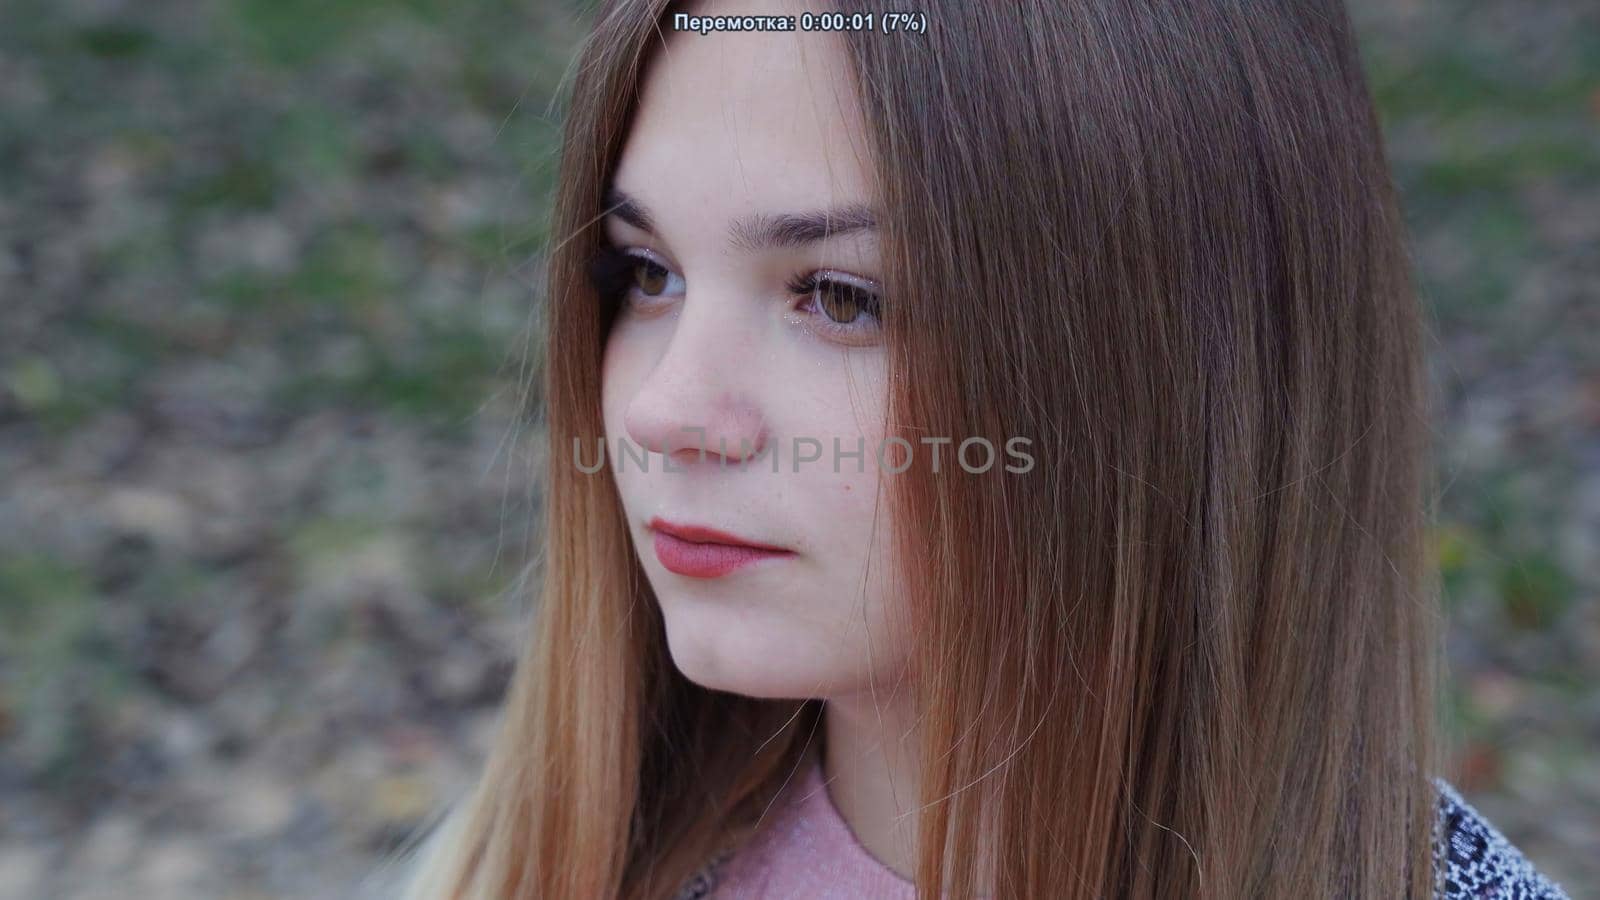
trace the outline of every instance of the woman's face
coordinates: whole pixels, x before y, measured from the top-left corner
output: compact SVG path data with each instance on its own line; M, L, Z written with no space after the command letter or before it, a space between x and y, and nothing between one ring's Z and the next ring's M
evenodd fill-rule
M616 250L636 257L612 261L626 281L604 354L602 402L608 455L636 549L663 612L670 652L684 676L707 687L760 697L832 697L887 683L903 666L901 640L890 631L887 506L875 520L881 475L876 457L885 428L886 356L876 316L881 258L869 211L875 206L861 116L837 37L819 34L666 32L668 42L651 67L607 205L606 236ZM700 14L798 12L744 5L735 10L701 9ZM729 547L733 539L782 549L777 554ZM830 235L812 233L826 212Z

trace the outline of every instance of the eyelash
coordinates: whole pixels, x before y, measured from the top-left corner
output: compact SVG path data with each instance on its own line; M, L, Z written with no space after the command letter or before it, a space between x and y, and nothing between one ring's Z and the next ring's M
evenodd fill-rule
M857 337L870 329L862 323L862 317L868 317L875 323L881 323L881 296L852 282L825 276L825 269L796 275L786 281L785 288L792 295L813 301L819 288L845 291L854 295L860 310L856 321L844 323L834 321L820 308L810 314L819 320L813 326L828 335L846 339ZM620 304L626 292L632 288L633 276L640 265L651 265L666 268L652 258L608 245L602 245L588 264L589 281L603 299L612 304Z

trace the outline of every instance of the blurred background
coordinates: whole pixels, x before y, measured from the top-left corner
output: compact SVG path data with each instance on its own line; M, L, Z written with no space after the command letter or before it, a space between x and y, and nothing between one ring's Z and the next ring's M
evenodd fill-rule
M537 361L531 326L560 121L552 101L588 21L583 3L528 0L0 0L0 897L343 897L435 807L464 788L484 754L524 613L539 437L517 418L538 403L518 382ZM1600 9L1590 0L1451 2L1360 0L1353 8L1412 234L1415 263L1430 318L1442 515L1435 532L1447 591L1452 777L1472 802L1576 898L1600 896L1600 251Z

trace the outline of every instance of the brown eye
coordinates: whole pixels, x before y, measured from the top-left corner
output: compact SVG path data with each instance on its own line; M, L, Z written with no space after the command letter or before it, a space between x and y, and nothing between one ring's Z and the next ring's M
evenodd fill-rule
M801 301L796 311L803 311L808 318L811 328L822 337L848 346L866 346L875 342L882 322L882 296L875 288L877 283L867 280L866 284L858 284L850 277L821 270L791 277L785 285L791 295Z
M839 324L851 324L867 309L867 299L859 289L835 281L820 281L816 288L818 305L829 319Z
M649 296L656 296L666 289L666 284L669 274L665 268L650 260L638 259L639 264L635 266L635 283L642 292Z

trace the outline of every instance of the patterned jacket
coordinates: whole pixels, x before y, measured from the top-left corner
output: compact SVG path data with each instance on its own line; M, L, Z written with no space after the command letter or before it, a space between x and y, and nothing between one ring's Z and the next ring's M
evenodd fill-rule
M1436 868L1435 900L1570 900L1560 887L1535 870L1522 853L1460 796L1452 785L1442 779L1434 779L1439 791L1434 837ZM701 900L710 896L717 884L718 868L728 855L724 854L714 859L675 895L674 900Z

